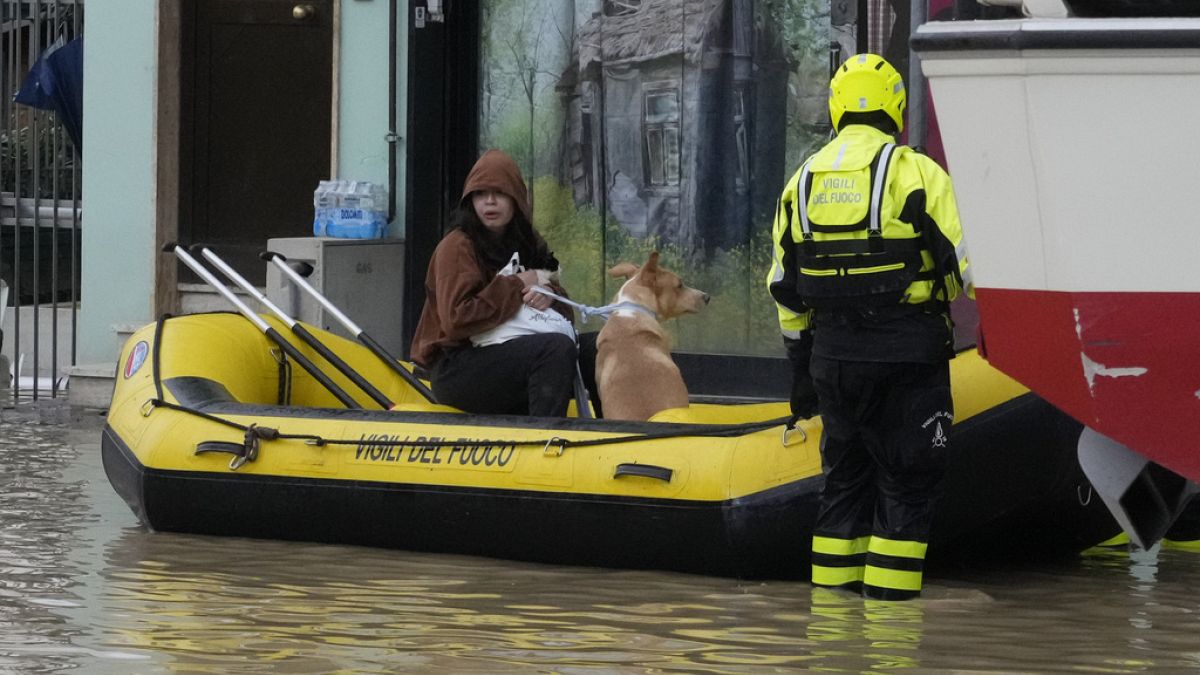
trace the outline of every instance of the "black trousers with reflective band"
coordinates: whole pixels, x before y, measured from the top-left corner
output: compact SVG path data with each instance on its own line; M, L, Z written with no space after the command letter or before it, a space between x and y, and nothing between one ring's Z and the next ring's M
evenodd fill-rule
M814 355L810 366L824 426L822 452L825 474L813 544L813 583L817 585L859 587L870 597L897 599L914 596L920 593L926 546L946 468L953 415L948 363L889 363L842 361Z

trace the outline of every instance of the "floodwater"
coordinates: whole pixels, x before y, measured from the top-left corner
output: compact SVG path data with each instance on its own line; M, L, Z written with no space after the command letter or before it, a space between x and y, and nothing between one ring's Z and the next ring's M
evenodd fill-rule
M1058 564L956 572L954 577L928 579L924 598L906 603L880 603L795 582L752 582L669 573L573 568L364 548L147 532L109 486L100 463L98 414L44 406L39 411L0 410L0 673L35 673L74 670L86 673L556 672L561 673L870 671L904 669L951 673L1073 672L1077 673L1200 672L1200 554L1169 550L1115 551Z

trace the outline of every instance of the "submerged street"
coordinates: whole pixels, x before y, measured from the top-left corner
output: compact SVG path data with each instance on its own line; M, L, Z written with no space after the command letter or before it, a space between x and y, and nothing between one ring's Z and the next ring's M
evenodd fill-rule
M667 573L552 566L368 548L153 533L145 529L109 485L100 462L99 441L103 419L96 413L49 402L0 410L0 672L394 672L404 670L458 672L769 672L808 669L855 672L883 669L990 672L1192 672L1200 668L1200 554L1172 550L1106 551L1066 563L959 570L928 579L923 599L904 603L871 602L844 593L816 592L805 582L755 582Z

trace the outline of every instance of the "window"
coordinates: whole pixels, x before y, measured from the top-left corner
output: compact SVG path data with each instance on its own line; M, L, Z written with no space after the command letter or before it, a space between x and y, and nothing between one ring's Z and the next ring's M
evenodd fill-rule
M605 0L604 5L604 16L624 16L636 13L640 8L642 3L641 0Z
M646 168L646 182L651 187L678 186L680 177L680 131L679 94L677 88L665 89L659 88L646 91L644 101L644 116L643 125L645 142Z

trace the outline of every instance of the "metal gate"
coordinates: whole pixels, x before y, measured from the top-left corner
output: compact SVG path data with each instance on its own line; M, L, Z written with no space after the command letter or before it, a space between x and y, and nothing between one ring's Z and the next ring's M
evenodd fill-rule
M61 396L64 383L63 368L75 363L80 270L81 156L77 144L82 113L62 101L70 75L55 75L69 54L81 63L84 0L0 0L0 235L0 386L11 385L14 399Z

